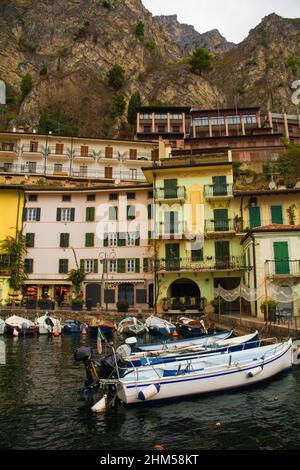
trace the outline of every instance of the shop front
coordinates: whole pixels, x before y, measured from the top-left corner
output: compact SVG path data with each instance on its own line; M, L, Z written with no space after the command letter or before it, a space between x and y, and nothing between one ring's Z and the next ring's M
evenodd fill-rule
M71 301L72 291L72 286L67 283L60 283L56 281L45 283L41 283L37 282L35 283L27 281L23 289L23 298L27 308L33 308L54 309L56 301L58 307L63 306L64 303L68 303Z

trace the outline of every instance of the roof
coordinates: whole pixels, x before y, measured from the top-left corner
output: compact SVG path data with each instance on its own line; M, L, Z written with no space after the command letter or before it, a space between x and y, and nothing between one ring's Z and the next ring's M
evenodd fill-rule
M234 190L234 196L239 197L249 196L249 197L257 195L258 196L266 195L267 196L276 196L280 195L293 193L297 194L300 193L300 188L288 188L290 189L285 189L265 190L248 190L242 191L238 190Z
M36 185L0 185L0 190L15 189L22 190L26 193L33 193L40 192L38 193L57 192L64 192L68 193L73 192L94 192L105 191L116 192L120 190L131 190L152 189L152 185L145 183L140 183L142 184L132 185L116 186L112 185L108 186L81 187L68 187L64 186L58 187L46 187L48 186L39 187Z
M300 225L280 224L271 224L267 225L253 228L249 230L241 240L241 244L243 244L252 234L257 233L275 233L296 232L300 232Z
M185 106L142 106L138 108L137 109L138 112L158 112L156 113L163 112L185 112L190 113L191 109L191 107Z
M197 113L201 114L206 113L210 114L212 113L216 113L220 115L223 113L233 113L234 115L238 115L243 113L244 112L256 112L260 111L260 107L245 107L241 108L233 108L213 109L203 109L205 110L199 109L193 109L191 110L191 114L197 114Z

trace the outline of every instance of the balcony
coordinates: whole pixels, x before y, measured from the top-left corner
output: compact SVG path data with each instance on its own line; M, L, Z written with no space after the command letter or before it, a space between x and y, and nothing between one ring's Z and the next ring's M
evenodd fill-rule
M266 261L266 270L265 270L267 278L279 279L296 278L300 278L300 260L292 260L286 259L284 260L270 260Z
M1 143L0 141L0 157L9 157L14 158L12 157L17 157L17 146L14 144L9 144Z
M224 185L205 185L204 188L204 194L205 198L210 199L218 200L219 199L229 198L233 197L233 184L226 184Z
M172 189L158 188L154 191L154 197L156 201L162 201L173 202L184 201L186 198L186 189L183 185L179 187L173 188Z
M206 237L207 236L216 237L228 236L230 234L235 234L236 230L236 226L233 219L212 219L208 220L205 220L205 228L204 228Z
M158 272L203 272L226 271L226 272L233 271L240 271L252 269L244 266L244 261L243 257L237 257L231 256L220 259L222 258L208 257L204 257L203 260L193 260L190 258L183 259L183 258L162 259L157 261L157 268Z
M158 226L158 232L156 232L156 236L160 238L173 239L181 239L185 236L187 227L187 223L184 221L179 221L181 222L173 223L174 224L164 222L160 222Z
M24 145L22 148L22 156L30 158L44 158L44 156L39 146L29 146Z

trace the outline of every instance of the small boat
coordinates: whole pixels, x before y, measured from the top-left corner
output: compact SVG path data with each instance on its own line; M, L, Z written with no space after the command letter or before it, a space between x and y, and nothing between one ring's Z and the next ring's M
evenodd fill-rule
M176 324L178 332L183 336L189 337L190 336L199 336L204 334L208 334L205 324L203 320L187 318L185 317L181 317Z
M6 319L5 323L6 327L6 332L9 334L16 335L20 334L25 335L34 335L36 332L36 325L31 321L25 318L20 317L15 315L12 316Z
M106 377L102 375L98 382L104 393L112 392L116 389L116 394L120 401L128 405L140 403L151 403L163 400L177 399L183 397L250 386L269 379L286 370L291 368L293 364L293 346L291 338L289 341L227 354L220 354L202 357L195 359L169 363L156 366L152 365L138 368L122 369L118 364L115 369L115 374ZM87 358L81 358L77 360L83 361ZM86 387L90 384L87 380Z
M166 350L151 352L136 352L135 349L136 338L130 338L124 342L126 343L118 347L116 352L126 363L128 367L138 367L148 365L152 365L194 359L198 357L207 355L233 352L256 348L261 344L259 337L258 331L254 332L254 333L225 340L221 340L204 345L198 345L190 346L174 351L166 351Z
M53 317L48 314L46 314L36 319L35 322L37 328L37 332L41 335L51 334L60 335L61 333L62 328L60 320L57 319Z
M84 330L84 325L80 322L78 320L74 320L70 319L72 320L66 320L62 325L62 329L63 333L68 334L75 334L82 333L83 328Z
M227 330L219 332L209 335L203 336L196 338L188 338L174 341L172 340L156 343L149 343L137 344L137 350L142 351L149 351L170 350L174 350L182 348L184 346L201 345L208 344L217 340L223 340L228 339L233 336L233 330Z
M136 335L144 333L146 330L145 324L143 323L135 317L127 317L120 322L117 329L118 333L122 333L127 334Z
M89 323L88 327L88 331L91 336L97 337L98 329L99 328L100 328L102 333L107 336L111 337L116 329L117 329L116 325L113 321L107 320L100 320L94 319Z
M171 322L155 316L149 316L151 317L147 318L145 324L150 334L153 334L165 336L172 336L176 328Z
M4 320L0 318L0 335L3 335L5 330L5 322Z

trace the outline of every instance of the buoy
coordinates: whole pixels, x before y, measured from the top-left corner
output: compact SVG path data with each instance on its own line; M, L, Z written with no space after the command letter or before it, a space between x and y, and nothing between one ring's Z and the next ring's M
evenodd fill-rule
M221 426L221 422L217 421L219 422L216 422L215 426L218 428L222 427Z
M13 332L13 336L17 337L19 335L19 331L18 333L17 329L14 328Z
M257 367L249 371L246 375L248 378L252 378L261 373L263 369L260 365L259 367Z
M158 444L153 446L153 450L166 450L165 446L161 444Z
M82 333L82 335L86 335L87 333L85 328L83 328Z
M146 387L139 391L138 395L138 399L142 401L146 401L147 399L151 398L159 393L160 389L160 384L153 384Z
M274 397L274 401L278 401L280 399L277 397L278 396Z
M56 337L59 337L60 335L59 329L57 329L59 328L55 329L53 334L55 338Z
M100 413L105 412L106 408L107 396L106 394L91 408L92 411L96 413Z
M178 337L178 333L176 329L175 329L173 333L173 337Z

